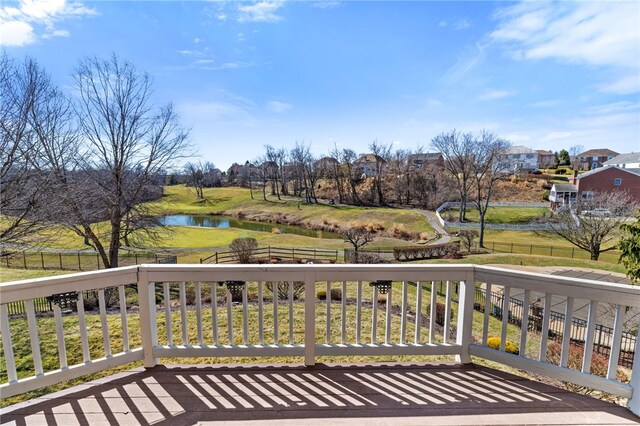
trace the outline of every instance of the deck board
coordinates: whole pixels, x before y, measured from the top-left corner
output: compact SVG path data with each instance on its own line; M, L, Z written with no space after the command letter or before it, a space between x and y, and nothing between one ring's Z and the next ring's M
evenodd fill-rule
M288 365L250 366L159 366L149 370L135 369L5 408L0 413L0 424L45 424L98 426L111 424L134 425L186 425L219 422L257 422L285 424L350 424L366 422L368 426L382 424L637 424L640 420L623 407L482 366L443 363L422 365L389 364L319 365L312 368Z

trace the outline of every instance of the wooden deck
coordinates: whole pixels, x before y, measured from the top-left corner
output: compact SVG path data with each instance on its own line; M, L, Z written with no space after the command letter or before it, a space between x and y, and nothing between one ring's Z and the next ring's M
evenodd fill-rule
M34 424L81 425L188 425L215 422L252 422L295 425L306 424L442 424L470 425L493 424L638 424L640 419L622 407L481 366L450 364L411 365L403 364L358 364L354 365L318 365L312 368L297 366L160 366L149 370L135 369L6 408L0 411L0 423L5 424L28 425Z

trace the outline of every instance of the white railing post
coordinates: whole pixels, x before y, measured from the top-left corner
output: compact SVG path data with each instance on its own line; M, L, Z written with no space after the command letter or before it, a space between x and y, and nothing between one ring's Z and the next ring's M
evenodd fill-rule
M315 324L316 292L316 284L315 273L312 271L305 271L305 314L304 359L305 366L311 366L315 365ZM330 293L327 293L327 299L330 300Z
M467 277L465 281L460 281L460 286L458 308L457 330L456 343L460 345L460 354L456 356L456 361L462 363L466 364L471 362L469 351L469 347L472 342L472 332L474 308L475 286L475 276L473 271L467 273Z
M154 348L157 344L157 327L156 314L155 291L155 284L148 282L147 271L139 269L137 283L138 288L139 306L140 322L142 346L144 354L144 368L152 368L158 363L158 359L154 357Z
M632 370L630 384L632 388L632 395L628 402L628 408L631 412L637 416L640 416L640 339L637 338L636 340L634 361L632 366Z

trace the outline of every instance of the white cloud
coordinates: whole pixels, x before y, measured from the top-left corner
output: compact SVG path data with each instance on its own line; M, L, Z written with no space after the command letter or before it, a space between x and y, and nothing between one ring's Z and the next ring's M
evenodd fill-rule
M504 136L504 138L512 142L523 142L531 140L531 137L528 135L520 133L512 133Z
M198 65L209 64L214 62L214 60L212 59L201 59L199 60L195 60L197 61L193 62L193 65L197 66Z
M278 113L283 113L289 111L292 107L292 105L290 104L277 101L272 101L267 103L267 107L270 111Z
M30 44L35 41L34 31L32 26L24 22L16 21L12 21L4 22L0 21L0 45L20 47L21 46Z
M449 23L445 20L443 20L438 23L439 28L440 27L446 27L448 24Z
M68 30L56 28L56 24L74 16L95 15L96 11L78 2L69 3L64 0L22 0L17 7L9 6L0 7L0 46L24 46L35 42L40 32L42 38L47 39L55 37L68 37L70 34Z
M569 138L569 137L573 135L573 133L572 132L554 131L548 134L541 139L543 141L550 141Z
M43 35L42 38L47 39L49 39L55 37L68 37L70 36L70 32L66 30L55 30Z
M462 30L470 27L472 25L471 24L468 20L464 19L463 19L456 21L452 26L454 30Z
M469 50L465 56L459 56L455 65L448 70L444 77L444 81L449 84L458 82L460 80L469 72L483 61L485 57L485 46L477 42L474 50Z
M268 1L260 1L250 5L242 5L238 6L238 10L239 14L238 19L239 22L261 22L274 23L279 21L283 18L275 13L282 6L282 2Z
M512 96L516 93L511 91L503 90L488 90L481 94L478 98L478 99L483 100L494 100L501 99L507 97Z
M502 44L516 59L529 60L554 59L562 62L602 67L610 71L613 77L611 82L601 85L600 90L613 93L626 94L634 93L640 90L640 48L640 26L637 21L640 14L640 2L558 2L554 3L538 2L524 2L516 5L498 10L495 15L499 22L497 27L490 35L491 39Z
M338 7L342 5L342 2L338 1L322 0L324 1L316 1L311 3L311 6L318 9L330 9Z
M556 106L564 102L560 100L541 100L543 101L538 101L530 104L528 105L529 107L538 108L546 108Z

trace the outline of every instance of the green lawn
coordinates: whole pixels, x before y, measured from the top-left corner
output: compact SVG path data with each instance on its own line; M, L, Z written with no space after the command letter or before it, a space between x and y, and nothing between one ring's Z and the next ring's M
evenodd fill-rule
M547 207L503 207L489 207L486 214L485 219L486 223L493 223L516 224L529 223L538 218L550 216L551 212ZM476 208L467 208L466 213L466 217L468 221L475 222L479 222L479 214ZM443 213L446 215L449 213L457 220L459 212L459 208L452 208Z
M419 213L407 210L389 208L328 205L325 201L318 204L305 204L302 199L295 197L284 197L280 200L268 194L267 201L262 200L262 192L254 191L254 199L252 200L248 189L234 187L216 188L207 188L204 192L206 200L198 200L195 196L194 192L182 185L165 186L163 199L149 204L160 214L236 214L240 212L249 220L268 221L275 218L285 216L285 220L311 225L327 225L343 229L349 226L356 225L380 224L385 229L391 229L394 225L403 226L408 232L434 232L424 216Z

